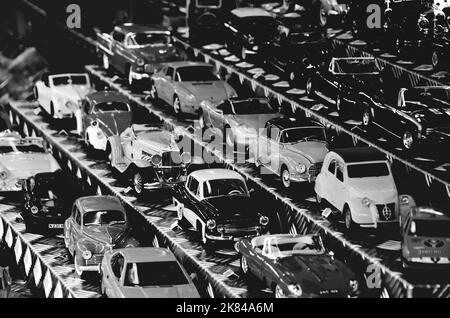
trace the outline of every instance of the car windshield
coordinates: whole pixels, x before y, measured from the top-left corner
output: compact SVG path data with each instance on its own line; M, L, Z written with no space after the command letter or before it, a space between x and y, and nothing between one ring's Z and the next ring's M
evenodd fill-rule
M374 73L377 74L379 73L379 69L374 59L344 59L340 60L335 60L334 67L334 74L370 74Z
M205 181L203 187L204 193L204 197L206 198L223 196L232 195L248 195L246 186L243 180L237 179L219 179L213 180Z
M178 263L174 261L162 261L164 262L140 263L131 263L127 265L125 276L124 285L128 287L132 287L136 286L143 287L158 287L169 286L186 285L189 283L184 273Z
M305 237L281 238L268 238L268 241L264 242L262 249L263 253L267 256L271 258L285 257L293 255L321 255L325 253L325 249L319 236L303 236Z
M271 106L267 100L255 99L233 102L232 103L233 109L233 113L237 115L243 115L264 114L273 114L279 112L275 108Z
M422 237L450 238L450 220L435 219L437 220L412 220L410 228L409 235L412 235Z
M4 145L0 146L0 154L17 153L45 153L45 149L41 146L35 144L23 145L19 145L12 143L9 145Z
M283 143L295 143L305 141L325 141L326 139L325 133L325 129L320 127L307 127L303 128L299 128L287 129L283 131L282 130L280 142Z
M90 211L85 213L83 217L83 223L85 226L100 225L124 224L125 220L124 213L120 211L110 210L108 211Z
M214 72L212 67L208 66L186 66L177 69L178 81L185 82L201 82L216 81L220 80L218 76Z
M427 107L450 108L450 88L440 89L435 88L433 89L412 89L406 90L404 94L404 98L405 102L410 103L415 103L420 104Z
M308 43L309 42L317 42L322 40L323 39L321 34L319 33L293 33L289 35L290 42L293 44L299 44L304 42Z
M68 76L60 76L52 77L53 84L54 86L71 85L86 85L88 84L88 80L86 75L72 75Z
M101 112L99 113L106 112L115 112L120 111L127 112L130 110L128 105L127 103L119 102L109 102L105 103L99 103L94 106L94 112Z
M171 41L170 35L167 33L160 33L162 32L155 33L149 32L151 33L143 33L133 34L132 38L137 46L159 45L162 45L169 44Z
M350 164L347 166L348 176L350 178L361 178L376 177L380 177L389 176L390 174L387 162L377 162L375 163L364 163Z

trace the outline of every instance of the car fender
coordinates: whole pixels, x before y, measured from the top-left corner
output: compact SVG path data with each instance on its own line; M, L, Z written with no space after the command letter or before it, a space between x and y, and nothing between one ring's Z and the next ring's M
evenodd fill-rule
M103 135L107 136L106 135L103 131L103 130L97 127L89 126L86 130L86 134L89 138L89 142L95 149L100 150L106 150L107 142L107 138L104 138L100 139L96 136L98 131L102 131Z
M319 173L316 178L314 188L315 193L321 197L326 199L324 196L323 191L322 184L324 181L323 179L324 177L322 173Z
M407 215L412 208L416 207L416 203L413 197L409 195L403 194L401 195L399 195L399 205L398 218L400 218L400 217L404 219L404 216ZM402 199L403 201L404 199L408 200L408 203L402 203Z
M151 163L147 161L142 159L137 159L139 160L134 160L133 162L137 168L143 169L148 168L149 168L153 167Z

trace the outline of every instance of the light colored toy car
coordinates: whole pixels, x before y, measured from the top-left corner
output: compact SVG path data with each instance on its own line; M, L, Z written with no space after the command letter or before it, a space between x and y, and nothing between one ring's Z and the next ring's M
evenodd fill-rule
M383 153L373 148L366 147L362 148L353 148L339 149L329 152L325 158L321 171L316 180L315 187L318 204L325 200L342 212L346 229L350 230L358 226L366 228L376 228L391 223L398 223L398 215L415 205L413 198L407 195L398 195L390 164Z

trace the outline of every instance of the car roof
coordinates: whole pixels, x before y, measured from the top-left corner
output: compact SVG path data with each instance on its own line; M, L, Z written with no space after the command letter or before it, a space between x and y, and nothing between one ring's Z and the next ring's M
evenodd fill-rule
M247 7L241 7L243 8L238 8L231 11L232 14L240 18L253 17L272 17L272 15L267 11L261 8Z
M105 90L106 91L102 91L94 92L86 96L86 100L87 99L94 104L97 104L107 102L120 102L129 103L129 102L128 98L124 95L120 93L115 91Z
M169 32L169 29L160 25L143 25L130 23L126 23L115 27L115 30L117 30L127 34L128 33L143 33L155 31Z
M157 262L168 261L176 261L176 258L172 252L165 248L147 247L140 247L138 248L125 248L117 250L124 256L126 262L131 263Z
M177 61L173 62L165 63L165 65L175 68L178 68L192 66L205 66L212 67L214 66L210 64L205 62L184 61L183 61Z
M411 215L413 219L424 219L443 220L450 220L450 215L447 213L441 210L429 207L415 207L412 211Z
M358 148L348 148L336 149L331 152L338 154L346 163L358 162L383 161L387 161L386 155L380 151L374 148L370 147L360 147Z
M125 212L124 208L120 201L117 197L113 196L86 196L88 197L83 197L76 200L76 201L80 208L80 212L84 213L86 212L106 210L116 210L120 211Z
M240 174L235 171L227 169L222 169L218 168L220 169L208 169L198 170L191 173L190 175L194 177L199 181L201 182L209 180L228 179L238 179L243 180L243 178Z
M292 128L311 127L311 126L315 127L319 127L323 128L323 125L316 121L312 119L306 118L300 118L302 119L297 118L279 117L280 118L276 118L269 121L267 122L277 127L281 130Z

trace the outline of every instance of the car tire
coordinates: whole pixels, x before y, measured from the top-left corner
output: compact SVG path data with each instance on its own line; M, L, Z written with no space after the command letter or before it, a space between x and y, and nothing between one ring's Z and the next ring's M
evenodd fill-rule
M157 91L156 86L153 80L151 81L150 96L154 101L155 101L159 99Z
M403 133L402 138L402 144L404 149L408 151L412 150L415 146L417 141L416 135L412 132L408 130L407 130Z
M176 116L181 116L182 112L181 108L181 104L180 100L178 96L175 96L173 102L173 109Z
M132 68L131 66L127 66L126 71L127 82L131 91L134 92L136 91L136 79L135 81L132 77Z
M289 189L291 186L291 182L290 173L287 167L285 166L284 165L281 169L280 176L282 185L284 189Z
M350 232L356 229L356 225L353 220L350 208L347 206L345 206L344 209L344 216L343 214L344 219L344 223L345 229L349 232Z
M112 157L112 153L111 146L110 142L108 141L104 152L103 154L104 160L107 160L105 161L111 162Z
M137 169L132 172L132 183L131 183L133 190L136 195L141 196L144 192L144 190L145 180L143 171L139 169Z
M273 288L274 297L277 298L284 298L283 295L282 289L279 285L275 285Z
M68 236L67 238L67 234L68 233L64 232L64 244L66 249L69 250L69 244L70 242Z
M305 88L307 96L311 97L315 97L316 94L315 94L313 78L312 77L308 77L305 82Z

